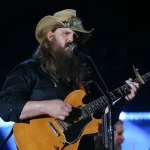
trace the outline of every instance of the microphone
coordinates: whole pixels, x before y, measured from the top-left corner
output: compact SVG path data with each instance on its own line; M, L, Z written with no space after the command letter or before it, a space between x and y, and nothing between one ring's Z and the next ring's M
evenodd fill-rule
M69 51L73 54L78 55L79 51L77 45L73 43L73 44L68 45L68 47Z
M90 56L85 55L85 54L79 51L79 49L77 45L73 43L73 44L68 45L68 49L71 53L81 57L89 59L87 58Z

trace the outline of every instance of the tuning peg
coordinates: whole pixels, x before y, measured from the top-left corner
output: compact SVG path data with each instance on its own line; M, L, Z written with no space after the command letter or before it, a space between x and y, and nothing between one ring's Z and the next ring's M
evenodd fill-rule
M134 65L133 64L133 69L135 73L135 75L139 80L141 83L141 84L145 84L144 80L143 79L139 73L138 71L139 71L138 67L136 70Z

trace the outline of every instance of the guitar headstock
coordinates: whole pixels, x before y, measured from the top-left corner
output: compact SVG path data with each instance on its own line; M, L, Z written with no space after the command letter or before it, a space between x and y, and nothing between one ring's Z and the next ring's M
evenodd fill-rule
M142 78L139 72L139 71L138 67L137 70L133 64L133 69L137 78L138 78L141 84L145 84L145 82Z

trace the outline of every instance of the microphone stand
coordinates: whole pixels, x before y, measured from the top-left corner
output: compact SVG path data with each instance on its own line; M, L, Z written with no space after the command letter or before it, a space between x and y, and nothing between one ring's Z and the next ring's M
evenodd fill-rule
M100 88L101 91L105 97L108 101L108 119L106 114L104 114L102 118L103 130L102 129L103 135L102 133L103 137L103 143L107 149L108 147L108 139L111 139L110 140L110 149L113 150L114 150L114 133L113 120L112 122L113 118L113 109L112 105L113 106L111 97L110 97L108 89L101 76L94 62L91 57L80 52L78 53L82 58L83 56L85 60L90 60L91 64L92 62L93 67L95 70L97 74L100 79L101 82L102 80L102 83L105 88L105 90L103 90ZM109 138L108 137L108 132L109 134Z

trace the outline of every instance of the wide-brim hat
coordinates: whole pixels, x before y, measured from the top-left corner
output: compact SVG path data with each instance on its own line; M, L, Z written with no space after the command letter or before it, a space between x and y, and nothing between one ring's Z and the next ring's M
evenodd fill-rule
M63 27L66 28L70 28L74 31L79 33L80 35L80 41L82 44L86 42L90 37L92 34L93 29L89 31L85 30L82 24L82 21L76 15L76 10L70 9L67 9L54 13L53 17L52 15L50 15L46 16L41 19L38 23L36 27L35 34L37 40L40 44L46 39L47 35L48 32L54 30L54 29Z

